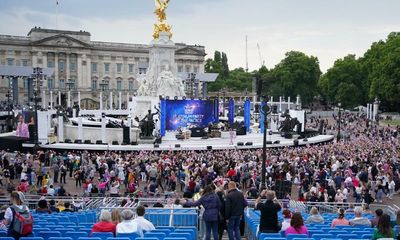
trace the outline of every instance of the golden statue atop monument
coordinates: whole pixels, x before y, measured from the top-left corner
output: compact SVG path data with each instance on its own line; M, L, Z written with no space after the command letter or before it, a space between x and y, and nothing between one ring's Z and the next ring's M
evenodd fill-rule
M171 26L165 22L166 20L166 12L165 14L166 9L168 6L169 0L155 0L156 9L154 12L157 16L158 20L158 24L154 24L153 38L158 40L160 32L167 32L169 36L170 40L172 36L171 27Z

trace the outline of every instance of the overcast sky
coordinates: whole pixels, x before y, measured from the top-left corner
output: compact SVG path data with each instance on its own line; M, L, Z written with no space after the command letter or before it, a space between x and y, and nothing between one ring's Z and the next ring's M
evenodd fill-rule
M166 14L168 21L173 27L173 41L205 46L209 57L212 57L215 50L227 52L230 68L245 67L245 36L248 35L248 61L250 70L258 69L261 64L257 48L257 42L260 47L262 59L270 69L284 58L285 52L295 50L318 57L323 71L330 67L336 59L351 53L360 56L370 47L371 43L385 38L391 31L400 31L400 0L171 0ZM59 0L58 11L58 29L90 31L93 40L100 41L136 43L150 43L153 25L155 21L153 0ZM56 0L0 0L0 34L25 36L32 27L56 28Z

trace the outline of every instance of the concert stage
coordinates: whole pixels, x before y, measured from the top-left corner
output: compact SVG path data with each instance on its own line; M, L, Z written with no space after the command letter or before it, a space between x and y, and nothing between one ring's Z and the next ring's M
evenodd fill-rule
M156 151L175 150L208 150L247 149L262 148L263 142L263 136L259 133L237 136L234 140L234 144L231 146L229 137L203 139L201 138L192 138L184 140L178 140L174 137L174 133L166 135L163 139L161 144L156 147L152 144L126 145L114 145L108 144L104 145L96 144L85 144L63 143L57 143L40 146L45 149L62 150L79 150L102 151L131 151L152 150ZM295 143L294 139L286 139L277 134L267 135L267 141L271 144L267 144L268 148L295 146ZM298 141L298 146L303 146L309 144L318 144L332 141L334 139L334 135L318 135L307 139L307 142L300 138ZM33 144L25 143L24 142L23 147L28 148L33 147Z

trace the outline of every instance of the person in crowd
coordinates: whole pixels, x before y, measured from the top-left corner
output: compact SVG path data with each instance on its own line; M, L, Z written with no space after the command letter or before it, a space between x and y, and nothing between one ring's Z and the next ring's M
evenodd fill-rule
M225 198L224 189L223 185L221 185L217 187L216 191L217 197L218 195L221 205L221 207L219 213L219 219L218 217L219 222L218 226L219 240L222 240L223 235L225 230L227 230L227 226L225 216Z
M114 223L116 225L122 221L121 215L121 211L119 209L115 208L114 208L111 213L112 223Z
M37 207L35 211L36 213L45 214L50 214L52 213L50 209L48 207L47 201L43 199L42 199L38 201Z
M101 210L100 216L99 218L99 222L93 225L92 230L90 234L90 236L95 232L110 232L114 234L115 236L116 230L116 226L113 222L112 224L111 213L107 210Z
M118 223L116 227L116 231L117 235L120 233L138 233L139 231L139 227L136 222L133 221L134 214L131 209L126 209L121 212L121 214L122 222Z
M29 209L27 205L23 204L25 203L25 197L23 193L21 192L13 191L10 196L11 201L12 205L6 209L6 211L4 215L4 221L5 225L9 225L8 226L7 236L12 237L16 240L18 240L22 237L24 237L28 236L32 234L32 227L29 232L29 229L27 229L22 234L19 228L17 227L21 225L21 221L15 218L16 213L18 213L22 216L27 219L31 218L31 214ZM33 223L33 219L32 218L31 226L31 228Z
M229 240L241 240L240 233L240 221L244 211L245 207L247 207L247 202L242 192L238 190L235 182L231 181L228 184L228 193L226 197L225 204L225 217L228 221L228 234Z
M61 212L74 212L72 208L71 210L71 203L69 202L65 202L64 205L64 210Z
M310 214L306 221L306 224L324 224L324 219L319 213L317 208L316 207L312 207L310 211Z
M211 234L211 230L213 234L214 240L218 240L218 224L219 212L221 207L221 203L219 197L214 191L213 185L207 185L204 189L203 193L201 197L198 201L194 202L189 202L189 201L184 204L186 206L203 206L205 210L203 214L203 220L205 221L206 229L206 235L205 239L210 240Z
M49 202L49 208L51 212L59 212L59 210L55 205L55 200L51 199Z
M291 226L286 229L285 234L286 238L289 234L303 234L308 236L309 235L307 227L304 225L304 221L302 216L301 213L297 212L293 214L290 224Z
M354 218L349 220L350 225L353 226L371 226L371 223L369 219L364 217L362 217L363 210L362 207L357 206L356 208L355 206L354 213L355 217Z
M262 233L274 233L279 232L280 228L278 221L278 213L282 208L282 207L278 201L277 202L276 196L274 191L271 191L263 190L258 198L256 199L255 204L255 208L260 211L261 215L260 216L260 222L259 231ZM262 198L266 198L266 200L263 204L261 201Z
M383 213L382 209L379 209L375 210L375 219L374 217L371 221L371 227L377 227L379 220L379 219L383 214Z
M372 240L382 239L386 238L387 239L391 239L395 237L395 234L392 228L390 220L390 216L386 214L382 214L378 222L377 229L376 229L372 238Z
M143 206L139 206L136 208L136 212L137 216L133 221L137 226L139 226L138 234L142 237L144 237L144 232L155 230L155 228L153 224L151 222L144 218L145 212L145 207Z
M282 224L281 231L285 231L291 226L290 224L292 216L291 211L288 209L284 209L282 212L283 219Z
M338 211L338 217L332 221L331 226L333 228L335 228L337 226L347 226L349 225L349 221L345 218L345 210L341 208Z

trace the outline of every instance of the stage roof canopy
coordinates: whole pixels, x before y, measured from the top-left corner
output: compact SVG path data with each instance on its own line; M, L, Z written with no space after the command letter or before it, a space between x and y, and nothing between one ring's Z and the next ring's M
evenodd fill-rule
M0 65L0 76L6 76L4 77L10 76L17 77L31 77L33 73L33 67L29 66L16 66ZM54 68L43 68L43 74L49 76L51 76L54 72Z
M196 79L197 79L201 82L214 82L218 76L218 73L195 73L196 75ZM178 73L178 74L180 78L185 80L188 79L188 74L191 74L189 73Z

